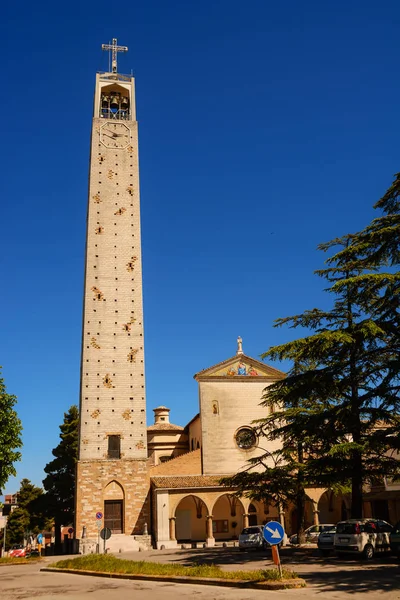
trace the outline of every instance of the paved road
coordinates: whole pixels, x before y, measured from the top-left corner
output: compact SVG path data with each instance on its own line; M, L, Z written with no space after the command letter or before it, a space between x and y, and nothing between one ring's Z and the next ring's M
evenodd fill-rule
M298 590L264 591L167 583L125 581L83 576L40 572L41 565L0 566L0 600L29 600L37 598L41 600L67 599L72 600L106 600L149 600L178 600L195 596L197 600L271 600L279 598L305 600L380 600L400 600L400 567L398 562L390 558L380 558L368 564L350 560L322 559L312 552L293 552L283 550L283 562L307 580L308 588ZM250 569L272 566L267 556L260 553L251 552L243 554L232 548L216 548L202 550L156 551L140 553L140 559L189 564L196 562L212 562L227 570ZM134 559L139 557L135 552ZM51 563L46 559L46 564Z

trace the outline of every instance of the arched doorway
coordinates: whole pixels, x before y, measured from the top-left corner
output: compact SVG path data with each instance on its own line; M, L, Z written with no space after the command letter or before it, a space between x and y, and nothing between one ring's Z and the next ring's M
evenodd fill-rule
M206 539L206 517L208 513L207 507L202 499L195 495L191 495L182 499L179 503L175 511L176 525L176 538L178 542L202 541Z
M122 487L118 482L114 480L107 485L104 490L104 527L110 529L113 534L119 534L124 533L124 492Z

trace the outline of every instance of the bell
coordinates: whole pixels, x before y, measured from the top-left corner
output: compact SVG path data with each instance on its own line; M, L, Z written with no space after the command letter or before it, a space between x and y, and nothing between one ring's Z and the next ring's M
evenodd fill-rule
M121 106L123 109L127 109L129 105L129 101L127 97L123 97L121 102Z
M109 98L109 97L104 95L103 97L102 95L102 105L103 107L107 107L108 106Z
M119 105L119 100L118 96L112 96L111 99L111 106L114 107L118 107Z

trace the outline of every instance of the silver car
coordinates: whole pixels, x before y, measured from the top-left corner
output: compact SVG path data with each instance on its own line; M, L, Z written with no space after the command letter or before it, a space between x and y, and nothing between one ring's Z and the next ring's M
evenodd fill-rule
M263 536L263 526L257 526L251 526L244 528L239 536L239 550L244 551L247 549L260 549L265 547L266 543Z
M335 526L332 524L320 524L318 525L314 525L306 529L304 533L305 535L305 543L316 543L320 534L321 533ZM298 544L298 538L296 533L289 538L289 543L293 545Z

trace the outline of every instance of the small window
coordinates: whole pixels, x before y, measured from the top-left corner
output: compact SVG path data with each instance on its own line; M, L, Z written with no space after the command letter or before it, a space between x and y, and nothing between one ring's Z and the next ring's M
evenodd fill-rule
M108 458L119 459L120 457L120 435L112 435L108 436Z
M229 529L228 528L228 521L226 520L214 520L212 524L213 526L213 533L228 533Z
M171 458L171 456L161 456L160 455L159 460L160 463L164 463L170 460Z

